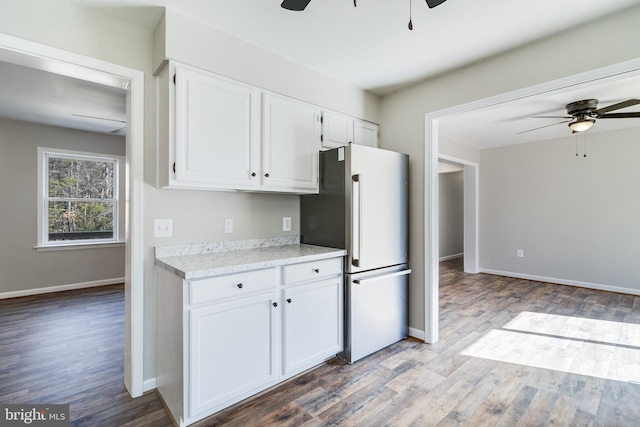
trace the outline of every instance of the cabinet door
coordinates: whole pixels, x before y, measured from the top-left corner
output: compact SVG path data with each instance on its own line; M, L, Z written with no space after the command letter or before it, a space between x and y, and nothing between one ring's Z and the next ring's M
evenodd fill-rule
M361 120L356 120L354 123L354 139L353 137L354 144L363 145L374 147L378 147L378 126L377 124Z
M278 191L306 193L318 192L318 150L320 110L314 106L272 94L264 94L263 111L262 182L265 189Z
M327 111L323 111L322 120L322 130L321 143L323 148L329 149L347 145L353 142L353 129L354 122L353 118L340 114Z
M274 307L275 299L273 294L263 294L231 302L216 304L190 311L189 360L189 416L193 417L203 412L224 404L230 404L242 397L262 389L276 382L279 376L277 369L277 322L281 307Z
M175 181L202 187L229 189L250 187L254 182L258 185L260 113L259 94L257 89L187 68L183 67L176 67L176 88Z
M285 289L283 293L284 319L284 349L283 370L285 375L294 374L317 364L341 351L343 343L343 286L342 277L336 278Z

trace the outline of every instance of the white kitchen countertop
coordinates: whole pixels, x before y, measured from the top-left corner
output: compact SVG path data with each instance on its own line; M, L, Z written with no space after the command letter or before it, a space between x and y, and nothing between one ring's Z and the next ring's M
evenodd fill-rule
M156 256L156 264L187 280L202 278L206 277L297 263L331 258L346 255L346 250L303 244L288 244L284 245L261 247L246 249L171 256Z

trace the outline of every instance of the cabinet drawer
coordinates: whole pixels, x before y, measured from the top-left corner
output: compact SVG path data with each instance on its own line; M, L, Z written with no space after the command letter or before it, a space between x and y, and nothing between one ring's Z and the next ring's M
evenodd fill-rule
M284 284L290 284L292 283L318 279L320 278L338 275L342 274L343 257L335 258L289 265L283 267L283 280Z
M275 290L276 284L276 270L273 268L265 269L232 274L191 281L189 284L189 301L190 305L195 305L211 301L233 297L241 297L262 291Z

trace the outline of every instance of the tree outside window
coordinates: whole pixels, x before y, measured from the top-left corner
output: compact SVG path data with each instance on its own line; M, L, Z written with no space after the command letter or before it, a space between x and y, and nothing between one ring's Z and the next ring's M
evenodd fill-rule
M118 241L118 203L119 157L40 148L42 178L41 205L41 244L45 246L50 245L62 245L71 243L106 242Z

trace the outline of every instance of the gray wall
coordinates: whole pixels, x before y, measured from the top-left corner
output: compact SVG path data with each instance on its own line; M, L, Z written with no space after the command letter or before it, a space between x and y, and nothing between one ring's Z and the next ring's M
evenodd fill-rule
M62 250L39 252L35 249L37 231L37 146L120 155L125 155L125 142L123 137L85 132L15 121L0 119L0 201L0 240L0 293L13 292L123 278L125 265L124 247L97 248L76 250Z
M463 254L464 249L464 235L463 231L464 225L464 174L462 170L457 172L439 173L439 258L449 258L455 255Z
M480 265L482 270L494 270L509 274L535 276L561 282L578 282L640 294L640 275L638 269L640 234L640 168L636 165L640 154L640 127L606 133L586 133L587 157L576 157L576 141L573 137L481 151L480 186ZM516 249L524 249L524 258L516 257Z

